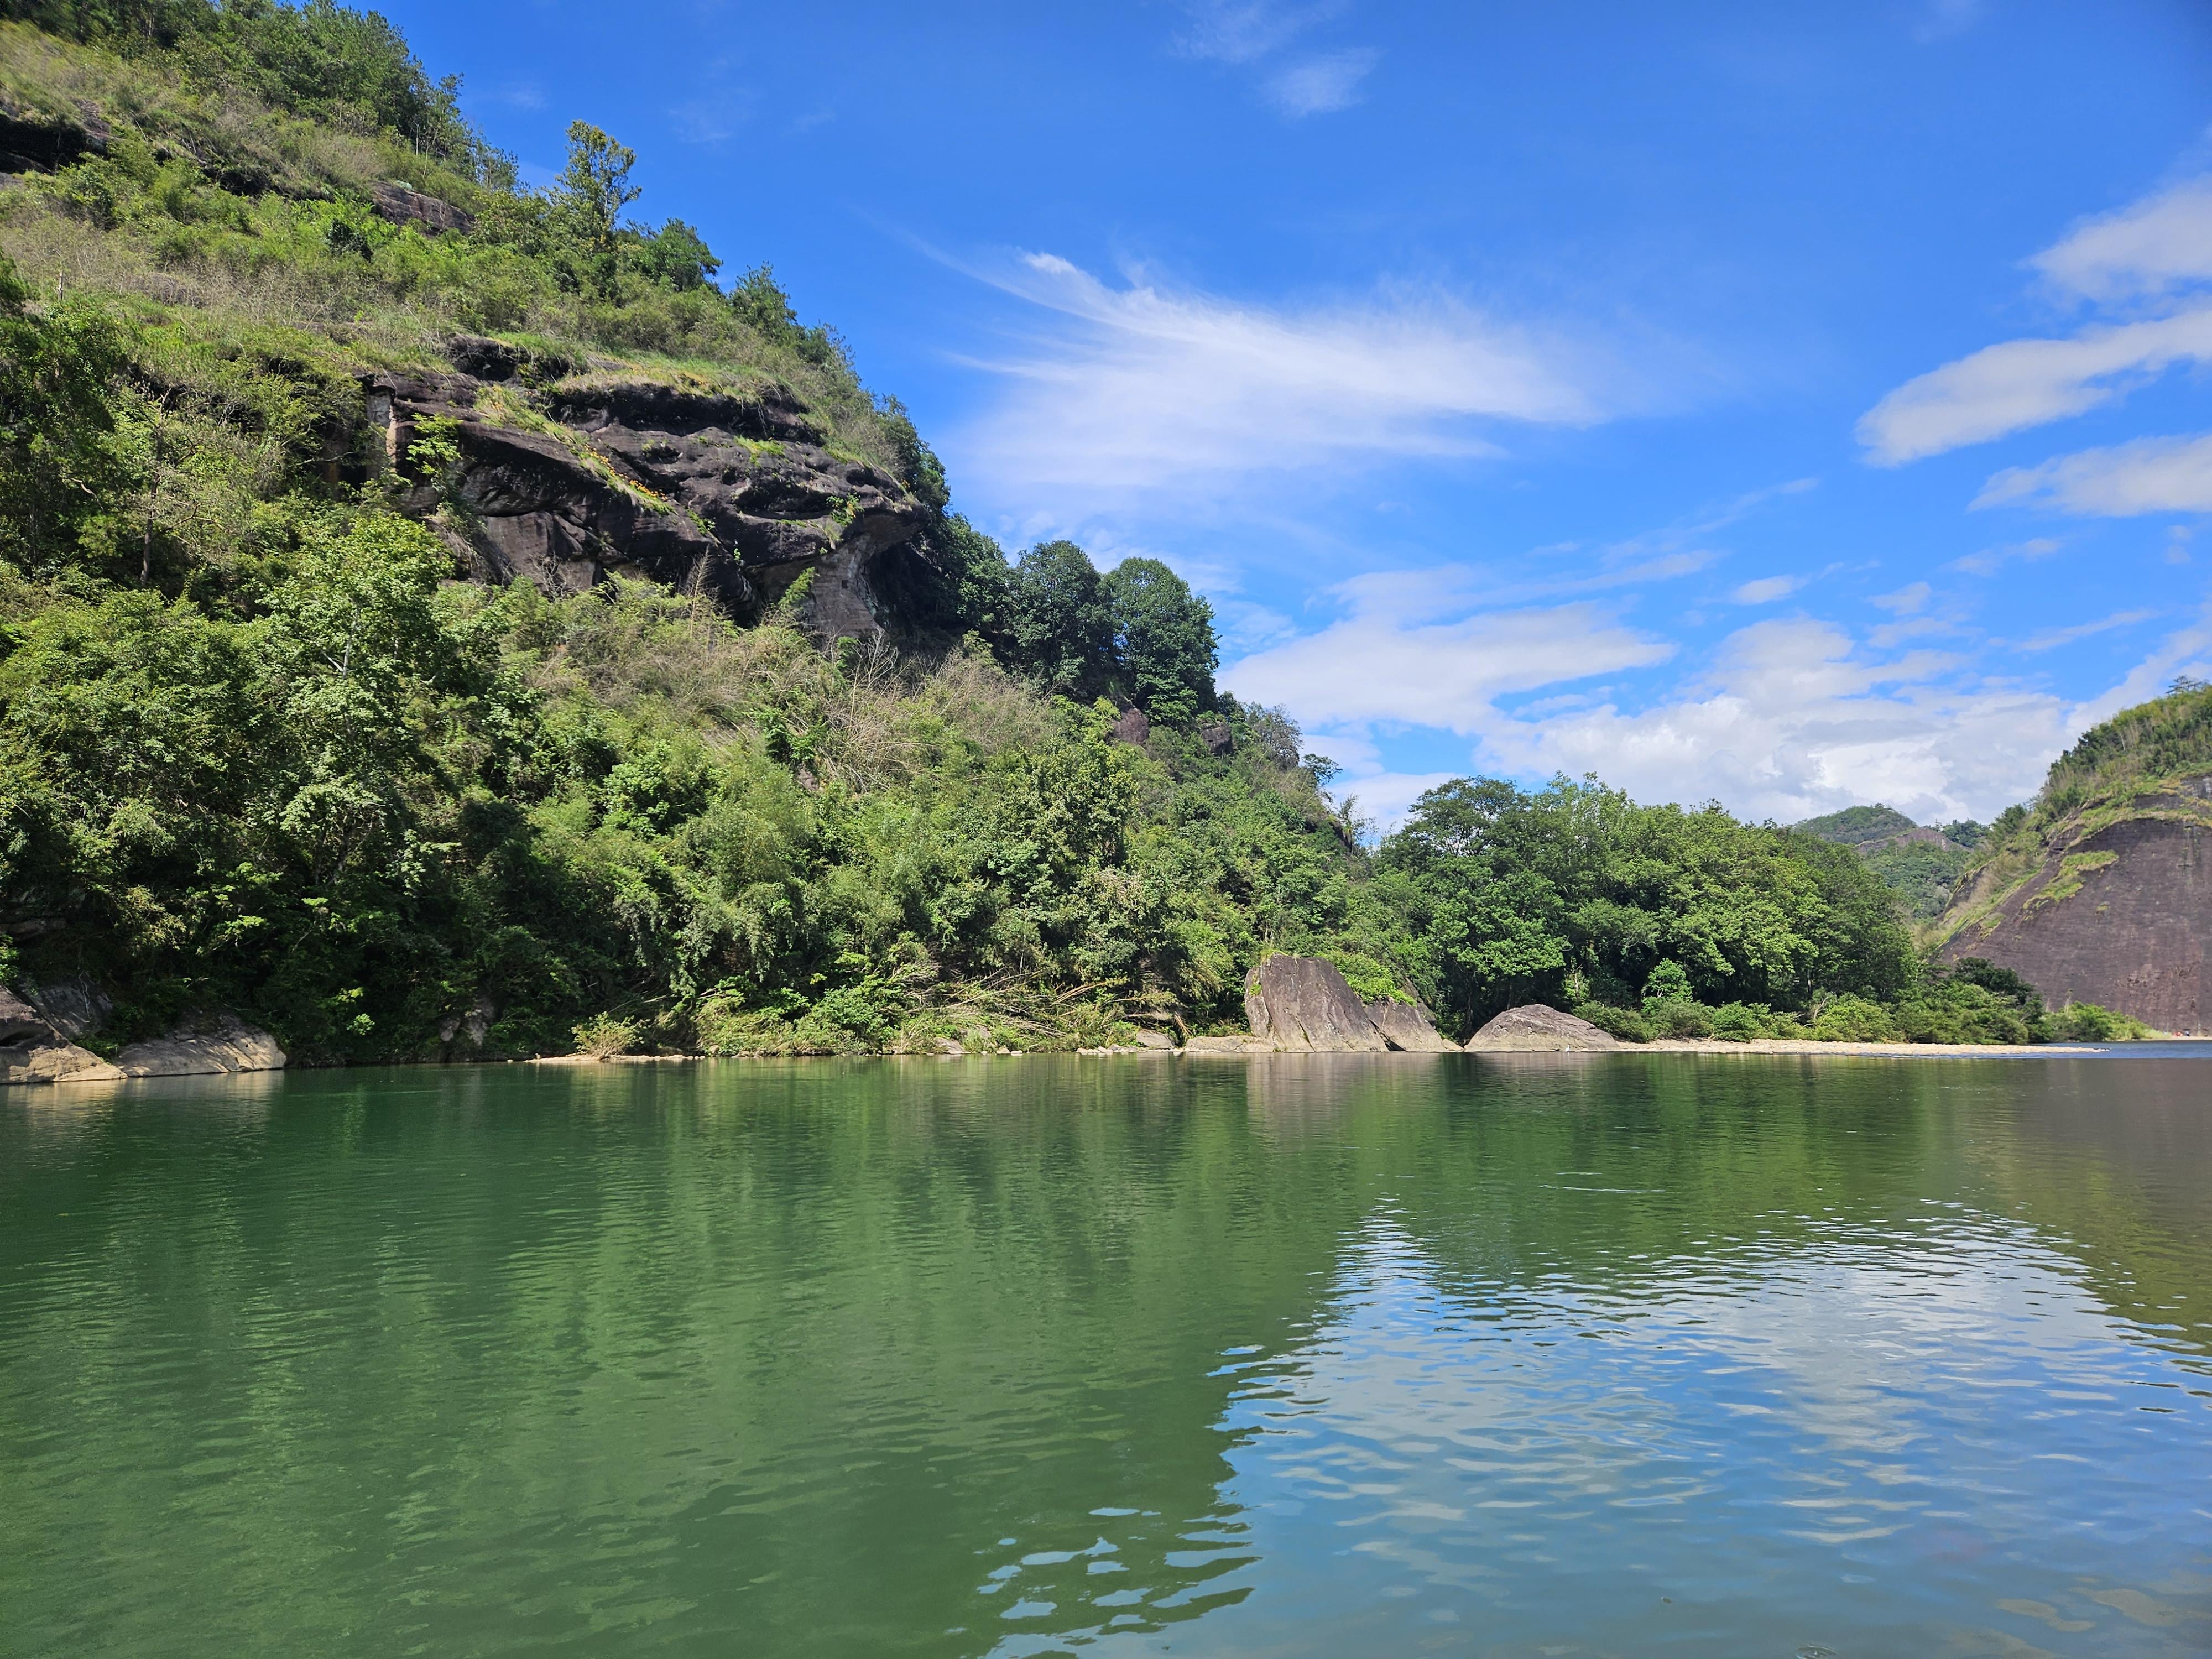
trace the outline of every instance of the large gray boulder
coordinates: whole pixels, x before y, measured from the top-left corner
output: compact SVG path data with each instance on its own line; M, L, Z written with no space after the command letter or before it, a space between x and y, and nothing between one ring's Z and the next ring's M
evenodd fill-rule
M126 1045L118 1054L115 1064L124 1076L137 1078L222 1074L283 1069L288 1056L271 1036L226 1014L196 1027L181 1028L163 1037Z
M1438 1033L1425 1010L1414 1005L1386 999L1364 1004L1370 1018L1390 1048L1402 1051L1421 1053L1458 1052L1459 1046Z
M1380 1052L1389 1046L1366 1007L1334 965L1319 958L1278 955L1266 959L1247 979L1245 1006L1252 1035L1285 1052Z
M1599 1028L1571 1014L1541 1005L1529 1005L1505 1011L1485 1024L1465 1045L1468 1052L1547 1052L1612 1050L1622 1047L1619 1041Z

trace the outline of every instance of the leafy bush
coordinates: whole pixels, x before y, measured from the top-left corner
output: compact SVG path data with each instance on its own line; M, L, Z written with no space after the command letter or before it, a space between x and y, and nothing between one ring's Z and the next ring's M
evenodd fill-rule
M1816 1012L1808 1033L1813 1039L1824 1042L1884 1042L1899 1041L1900 1033L1891 1012L1879 1004L1856 995L1844 995L1829 1000Z
M1765 1005L1729 1003L1711 1011L1711 1035L1723 1041L1747 1042L1783 1035L1781 1028L1788 1023L1778 1019Z
M1674 1039L1705 1038L1715 1035L1714 1011L1700 1004L1686 1000L1646 1000L1643 1010L1644 1021L1655 1036Z
M602 1012L577 1024L573 1030L575 1052L603 1059L635 1051L643 1035L639 1023Z
M2142 1022L2094 1004L2074 1002L2048 1015L2047 1035L2060 1041L2102 1042L2142 1041L2159 1035Z
M1641 1014L1635 1011L1596 1002L1582 1002L1575 1005L1569 1012L1620 1040L1638 1042L1650 1042L1655 1034Z

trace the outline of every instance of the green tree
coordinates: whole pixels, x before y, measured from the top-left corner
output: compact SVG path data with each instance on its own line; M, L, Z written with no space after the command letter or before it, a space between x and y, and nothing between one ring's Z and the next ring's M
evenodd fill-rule
M1079 545L1060 538L1036 545L1027 551L1012 571L1006 632L1016 665L1049 691L1085 702L1108 692L1116 682L1113 601L1104 581Z
M555 192L557 204L576 238L594 280L603 291L611 288L619 219L623 210L642 193L629 179L636 159L635 153L591 124L579 120L571 123L567 132L569 149L567 163Z
M692 225L672 217L649 235L643 236L628 250L630 266L648 281L678 294L708 287L721 264Z
M115 423L109 397L124 364L122 332L102 313L84 302L68 301L43 316L28 309L28 294L11 263L0 257L0 556L31 570L52 567L74 547L79 527L104 507L107 495L125 485L126 474L108 440Z
M1219 659L1212 607L1164 563L1149 558L1130 558L1115 568L1105 579L1111 607L1115 640L1121 675L1131 696L1152 720L1170 725L1187 725L1214 702L1213 672Z

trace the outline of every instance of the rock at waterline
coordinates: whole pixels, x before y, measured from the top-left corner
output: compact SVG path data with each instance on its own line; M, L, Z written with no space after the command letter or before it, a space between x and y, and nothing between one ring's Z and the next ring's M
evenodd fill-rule
M1457 1052L1460 1046L1440 1035L1424 1010L1417 1006L1386 999L1365 1003L1367 1012L1379 1032L1392 1048L1407 1052L1424 1053Z
M1617 1049L1622 1046L1618 1040L1599 1028L1571 1014L1541 1005L1530 1005L1505 1011L1485 1024L1465 1045L1468 1052L1576 1052Z
M125 1074L96 1054L67 1040L29 1003L12 991L0 986L0 1085L118 1079Z
M1389 1046L1366 1007L1332 963L1319 958L1278 955L1266 959L1248 978L1244 1005L1253 1036L1285 1052L1377 1052Z
M283 1069L288 1056L271 1036L228 1014L195 1028L180 1028L162 1037L127 1045L117 1054L116 1064L122 1075L133 1078L210 1075Z

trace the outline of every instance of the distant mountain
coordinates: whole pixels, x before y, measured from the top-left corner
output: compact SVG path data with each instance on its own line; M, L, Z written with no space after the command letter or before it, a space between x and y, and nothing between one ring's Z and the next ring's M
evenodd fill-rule
M2212 687L2184 679L2168 696L2126 710L2087 732L2055 763L2035 803L2002 814L1934 930L1944 959L1981 957L2013 969L2038 987L2051 1004L2095 1002L2170 1032L2203 1032L2212 1021L2206 970L2212 927Z
M1981 824L1960 821L1941 830L1919 824L1895 809L1880 804L1851 807L1796 824L1797 831L1856 849L1874 872L1897 894L1905 911L1917 921L1930 921L1943 911L1961 874L1973 860L1973 849L1987 832Z

